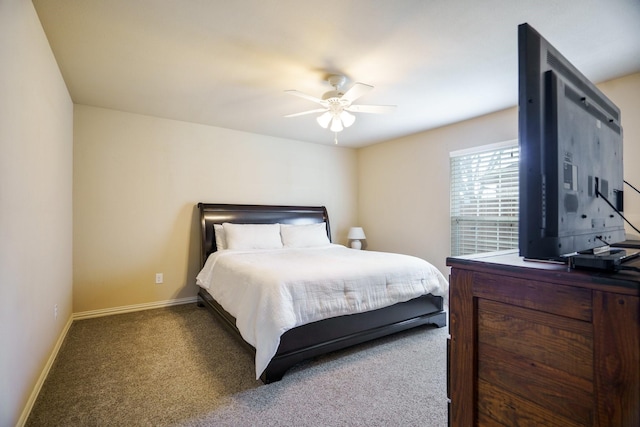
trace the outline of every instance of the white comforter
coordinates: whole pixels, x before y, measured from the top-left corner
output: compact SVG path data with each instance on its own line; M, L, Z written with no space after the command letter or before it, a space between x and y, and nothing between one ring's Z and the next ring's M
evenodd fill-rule
M331 317L377 309L430 293L447 297L448 283L439 270L429 263L417 257L381 252L352 250L341 245L331 244L314 248L241 251L223 250L211 254L196 279L197 284L207 290L223 308L236 318L236 325L244 339L256 349L255 365L257 380L277 351L282 333L294 327Z

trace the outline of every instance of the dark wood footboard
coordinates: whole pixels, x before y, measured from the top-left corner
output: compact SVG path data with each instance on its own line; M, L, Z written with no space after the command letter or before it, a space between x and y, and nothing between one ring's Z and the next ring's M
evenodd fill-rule
M412 300L372 311L336 317L315 322L292 329L283 334L277 352L261 376L261 380L266 384L280 380L289 368L304 360L369 341L378 338L423 325L432 325L440 327L446 326L446 313L443 309L443 297L426 295ZM204 305L218 319L251 351L255 354L255 348L243 340L235 324L235 318L227 312L204 290L199 290L199 305Z

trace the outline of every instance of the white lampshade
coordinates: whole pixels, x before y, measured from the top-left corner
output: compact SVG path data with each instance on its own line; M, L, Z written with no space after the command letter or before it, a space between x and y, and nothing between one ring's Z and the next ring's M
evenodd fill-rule
M362 227L351 227L348 234L348 239L353 240L359 240L366 239L366 237Z
M355 121L355 116L346 111L342 111L340 114L340 118L344 127L350 127Z
M328 128L330 122L333 117L334 116L330 113L332 112L327 111L316 119L320 126L324 128Z
M334 116L331 122L331 125L330 130L334 132L339 132L343 130L343 126L341 121L339 117L335 116Z

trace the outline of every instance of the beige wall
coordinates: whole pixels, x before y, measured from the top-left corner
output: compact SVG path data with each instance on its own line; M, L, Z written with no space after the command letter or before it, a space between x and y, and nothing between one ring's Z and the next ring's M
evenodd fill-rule
M446 274L445 259L449 252L449 152L473 146L515 139L517 135L517 117L515 109L511 109L445 127L368 147L359 150L359 218L367 236L367 242L370 249L405 253L427 259Z
M268 137L218 128L85 106L75 105L74 122L74 311L77 313L196 296L195 278L199 265L199 233L195 207L198 202L301 205L326 205L330 216L334 241L345 243L347 230L355 222L357 211L357 158L355 150ZM164 284L155 284L155 273L164 273Z
M394 251L415 255L431 261L444 273L449 273L444 261L450 252L449 193L449 152L475 146L517 139L518 126L517 107L422 133L360 149L358 153L359 167L359 222L364 227L370 249ZM605 83L599 86L621 109L624 134L625 179L638 187L640 183L640 168L637 163L640 158L640 122L635 118L640 117L640 74L635 74ZM625 196L625 214L637 226L640 222L640 195L632 193L627 186Z
M0 5L0 385L0 426L12 426L17 424L56 345L70 321L72 313L72 128L73 108L71 100L31 1L1 0ZM54 304L58 304L58 318L54 319Z

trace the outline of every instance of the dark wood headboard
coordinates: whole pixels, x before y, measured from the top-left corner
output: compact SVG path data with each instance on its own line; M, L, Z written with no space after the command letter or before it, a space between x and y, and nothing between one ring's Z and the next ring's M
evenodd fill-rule
M328 238L331 242L331 237L328 213L324 206L285 206L263 205L221 204L209 204L201 202L197 205L200 211L202 247L201 254L201 265L203 265L209 255L217 250L216 246L213 224L221 224L225 222L243 224L260 224L275 223L298 224L308 224L326 222Z

